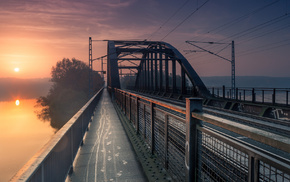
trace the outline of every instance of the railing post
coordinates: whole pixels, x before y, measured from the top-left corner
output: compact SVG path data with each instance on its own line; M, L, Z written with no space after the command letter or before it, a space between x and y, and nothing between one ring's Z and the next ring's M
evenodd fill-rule
M197 125L201 125L201 121L196 119L192 117L192 113L193 111L198 112L202 112L202 98L186 98L186 137L185 152L185 156L186 176L186 181L189 182L197 181L198 177L198 161L197 157L198 149L201 147L197 145L200 144L200 142L198 142L198 134Z
M44 163L42 163L41 166L41 182L45 182L45 178L44 169Z
M168 116L166 113L165 118L165 123L164 127L165 135L164 134L165 140L164 140L165 142L165 169L168 169Z
M222 88L223 92L223 99L225 99L225 88L224 84Z
M111 99L114 100L115 98L115 92L117 92L116 87L115 90L112 90L110 91L111 95Z
M275 105L276 101L276 89L274 87L273 91L272 100L272 104Z
M237 87L236 90L236 95L235 93L236 97L236 100L238 100L238 95L239 91Z
M255 89L253 87L252 92L252 102L254 103L256 100L255 93Z
M131 123L131 96L132 95L128 94L129 98L129 119Z
M136 122L135 123L136 127L135 125L136 129L136 134L140 133L139 132L139 106L140 108L139 101L139 97L136 97Z
M119 98L120 102L121 109L123 112L123 94L120 90L120 94L119 92L120 96L119 94L120 100Z
M124 112L127 117L126 109L127 111L127 109L126 106L127 108L126 99L127 95L128 94L124 93Z
M145 141L146 138L146 105L144 102L143 107L143 135Z
M290 91L286 91L286 106L288 106L288 92Z
M155 128L154 123L154 110L155 104L151 102L150 105L151 122L151 153L153 156L155 148L154 137L154 126Z
M248 164L249 168L248 173L248 182L258 182L259 174L258 175L259 171L259 166L258 161L255 157L251 156L249 156Z
M72 174L73 172L73 168L74 154L74 150L73 152L74 147L73 146L74 144L73 137L74 139L73 134L73 127L71 127L70 132L70 138L71 144L70 142L71 146L70 148L71 152L71 160L70 164L71 164L69 171L69 174Z
M124 110L124 93L122 92L120 92L121 100L121 104L122 108L121 106L123 112Z

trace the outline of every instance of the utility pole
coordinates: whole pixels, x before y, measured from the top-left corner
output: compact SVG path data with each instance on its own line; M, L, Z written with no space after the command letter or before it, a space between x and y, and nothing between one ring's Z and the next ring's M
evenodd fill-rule
M104 79L103 66L103 56L101 59L101 71L102 79Z
M90 38L89 36L89 93L90 97L92 97L94 93L93 92L93 73L99 73L102 78L105 84L104 75L105 73L106 75L106 71L104 71L103 66L105 64L103 58L107 57L108 55L103 56L98 58L93 59L92 56L92 42L95 41L106 41L104 40L92 40L91 36ZM95 60L101 60L101 71L93 71L93 61L97 61Z
M232 95L232 99L235 99L235 94L236 96L235 92L236 88L235 81L235 52L234 41L232 41L232 52L231 67L232 69L231 74L232 72L231 79L231 90L232 94L230 95Z
M236 89L235 82L235 51L234 42L233 40L231 44L232 46L232 51L231 60L223 57L217 54L203 48L193 43L201 43L218 44L226 44L231 45L227 43L210 42L206 42L192 41L187 41L185 42L196 47L205 52L207 52L218 57L227 61L231 63L231 95L232 99L235 99L235 87ZM201 52L199 51L189 50L191 51L189 52Z
M92 55L92 39L93 38L89 37L89 97L91 97L93 93L93 75L92 62L93 64Z

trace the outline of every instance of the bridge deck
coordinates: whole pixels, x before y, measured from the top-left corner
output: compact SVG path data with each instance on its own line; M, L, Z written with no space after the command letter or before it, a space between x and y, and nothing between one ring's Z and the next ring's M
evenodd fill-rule
M119 119L109 96L108 92L105 89L97 107L97 109L89 130L85 137L84 144L80 149L79 153L75 160L74 167L74 172L68 177L66 181L138 181L147 181L141 167Z

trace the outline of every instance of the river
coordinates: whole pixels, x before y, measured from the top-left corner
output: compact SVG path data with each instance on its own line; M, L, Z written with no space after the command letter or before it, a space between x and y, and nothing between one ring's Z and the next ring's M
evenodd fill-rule
M36 99L28 99L26 100L19 100L19 105L16 105L16 100L10 101L0 102L0 182L4 182L9 181L18 170L43 146L48 142L54 133L54 129L50 127L49 122L39 121L35 113L36 108L34 107L36 103Z

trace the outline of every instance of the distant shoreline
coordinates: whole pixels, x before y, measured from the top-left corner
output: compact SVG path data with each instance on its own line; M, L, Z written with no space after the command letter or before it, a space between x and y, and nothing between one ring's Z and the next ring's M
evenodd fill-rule
M255 88L259 87L268 88L290 88L290 77L277 77L257 76L236 76L236 87L250 87ZM229 76L214 76L210 77L201 77L202 80L207 87L222 87L224 84L227 88L231 86L231 77Z
M41 96L46 96L52 84L49 80L51 79L49 78L35 78L31 79L13 78L0 78L0 101L8 101L18 99L35 99Z
M31 78L27 79L17 78L0 78L0 101L9 101L14 100L18 98L25 99L35 99L41 96L46 96L52 84L49 80L51 78ZM278 77L256 76L236 76L236 87L250 87L255 88L259 87L270 88L290 88L290 77ZM231 76L211 76L209 77L201 77L202 80L207 87L222 87L224 84L227 88L231 86Z

